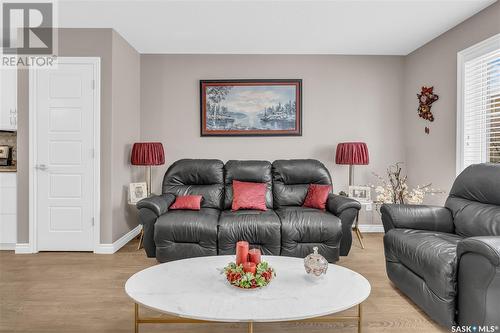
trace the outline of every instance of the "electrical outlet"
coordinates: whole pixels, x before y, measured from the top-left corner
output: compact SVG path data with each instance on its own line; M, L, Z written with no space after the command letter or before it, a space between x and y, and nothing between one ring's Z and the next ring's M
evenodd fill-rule
M372 211L372 204L367 204L366 207L366 211Z

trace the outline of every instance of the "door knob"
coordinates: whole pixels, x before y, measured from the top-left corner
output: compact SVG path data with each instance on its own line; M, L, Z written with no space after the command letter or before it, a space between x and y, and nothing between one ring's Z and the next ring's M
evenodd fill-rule
M48 169L47 165L43 164L37 164L36 166L35 164L35 169L41 170L44 171Z

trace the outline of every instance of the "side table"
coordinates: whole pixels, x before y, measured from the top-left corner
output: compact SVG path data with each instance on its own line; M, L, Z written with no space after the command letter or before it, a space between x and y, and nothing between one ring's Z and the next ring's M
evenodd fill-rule
M365 248L363 241L362 242L363 236L359 228L359 210L356 215L355 224L354 222L353 230L360 244L362 249L366 249ZM370 201L363 201L365 202L359 201L360 205L361 203L362 208L374 204L374 202Z
M145 229L141 228L140 234L136 237L139 238L139 243L137 249L138 250L140 250L141 249L143 245L144 230ZM129 201L128 204L131 206L136 207L136 203L133 203Z

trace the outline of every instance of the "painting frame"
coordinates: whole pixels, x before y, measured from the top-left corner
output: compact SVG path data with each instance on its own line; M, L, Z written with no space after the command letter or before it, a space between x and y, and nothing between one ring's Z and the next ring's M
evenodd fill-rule
M204 137L247 136L245 137L272 136L302 136L302 79L222 79L212 80L200 80L199 84L200 92L200 136ZM207 99L206 88L212 86L287 86L289 85L295 87L295 99L294 104L295 112L294 129L224 129L220 130L208 129L207 124Z

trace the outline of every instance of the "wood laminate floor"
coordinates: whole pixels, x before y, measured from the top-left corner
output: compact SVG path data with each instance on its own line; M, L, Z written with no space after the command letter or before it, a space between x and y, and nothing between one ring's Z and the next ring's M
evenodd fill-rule
M133 304L124 291L124 283L133 273L155 264L155 259L148 259L142 250L136 251L137 240L133 240L114 255L100 255L88 253L65 253L47 252L31 255L15 255L10 251L0 251L0 332L44 333L133 332ZM394 288L386 277L382 241L382 234L365 234L365 250L361 249L356 239L353 240L353 247L349 256L340 260L339 264L363 274L371 283L372 293L364 304L363 332L412 332L450 332L434 323L410 301ZM254 324L254 333L343 332L356 332L355 323L318 324L314 323L271 323L273 324ZM152 324L141 326L140 332L213 333L246 332L246 325L234 324L180 325ZM144 314L157 315L141 309Z

